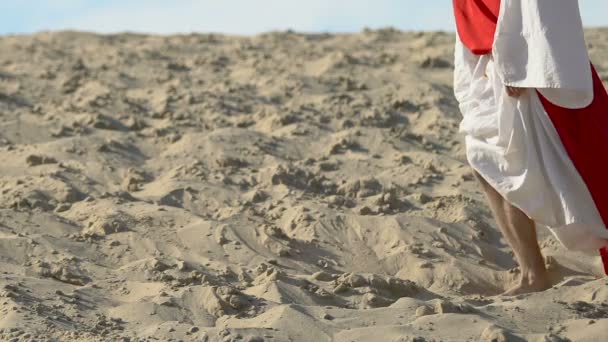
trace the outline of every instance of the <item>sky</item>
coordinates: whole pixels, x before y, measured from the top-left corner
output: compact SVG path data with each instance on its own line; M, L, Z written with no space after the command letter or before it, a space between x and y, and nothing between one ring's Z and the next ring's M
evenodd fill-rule
M212 32L236 34L254 34L267 31L291 29L304 32L356 32L366 28L394 27L403 30L438 30L453 31L453 20L451 14L451 1L447 0L0 0L0 35L55 30L80 30L104 33L125 32L137 32L167 34L173 33ZM608 0L579 0L585 26L608 26Z

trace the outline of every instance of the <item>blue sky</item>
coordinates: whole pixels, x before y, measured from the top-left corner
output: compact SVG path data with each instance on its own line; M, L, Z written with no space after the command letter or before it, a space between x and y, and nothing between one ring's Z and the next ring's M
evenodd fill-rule
M298 31L313 32L321 31L342 32L360 31L364 27L376 28L390 26L405 30L452 30L451 1L447 0L0 0L0 34L29 33L44 30L58 30L73 29L100 32L119 32L123 31L157 33L218 32L241 34L252 34L272 30L282 30L290 28ZM588 26L608 26L608 0L579 0L584 22Z

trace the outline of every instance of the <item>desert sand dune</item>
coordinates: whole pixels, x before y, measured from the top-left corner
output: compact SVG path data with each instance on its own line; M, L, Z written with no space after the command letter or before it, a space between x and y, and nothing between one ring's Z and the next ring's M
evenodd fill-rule
M604 278L599 257L566 251L544 228L538 232L555 286L545 292L515 297L499 296L516 280L519 269L500 235L464 155L463 137L457 132L461 117L452 93L453 33L407 33L386 29L350 34L305 34L278 32L249 37L204 34L161 36L128 34L108 35L68 32L0 37L0 341L602 341L608 330L608 278ZM604 80L608 82L608 30L587 30L590 53Z

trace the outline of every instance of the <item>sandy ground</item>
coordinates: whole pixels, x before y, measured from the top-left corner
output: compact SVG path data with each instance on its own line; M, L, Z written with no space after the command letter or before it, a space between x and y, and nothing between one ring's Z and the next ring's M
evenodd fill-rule
M273 33L250 37L211 35L153 36L128 34L105 36L70 32L0 37L0 341L568 341L602 341L608 331L608 278L602 278L600 258L567 251L544 229L538 232L555 287L542 293L509 298L497 295L513 284L519 270L498 231L465 158L463 140L457 129L461 117L451 90L453 35L445 33L404 33L388 29L346 35ZM591 54L604 80L608 81L608 30L587 31Z

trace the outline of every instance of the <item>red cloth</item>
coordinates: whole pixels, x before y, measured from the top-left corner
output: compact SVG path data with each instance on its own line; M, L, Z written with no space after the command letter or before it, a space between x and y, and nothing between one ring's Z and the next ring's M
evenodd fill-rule
M494 36L496 29L500 7L500 0L453 0L453 5L457 29L460 39L467 48L475 54L479 55L483 55L491 52L494 40Z
M592 64L594 92L593 102L585 108L579 109L569 109L557 106L538 93L541 101L559 135L562 142L569 156L577 170L586 184L589 191L606 227L608 228L608 94ZM500 6L500 0L453 0L459 36L464 45L476 54L486 54L491 52L493 44ZM608 276L608 244L600 250L605 272Z
M568 154L574 165L585 182L597 208L604 222L608 228L608 112L608 95L597 72L592 64L594 88L594 100L588 107L580 109L569 109L557 106L538 93L544 108L553 123ZM600 250L605 272L608 276L608 245Z

